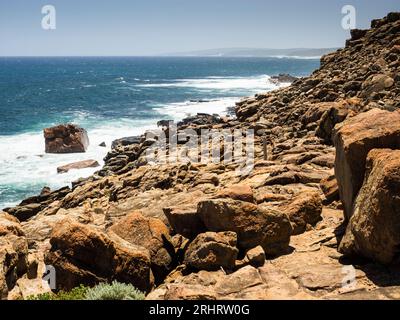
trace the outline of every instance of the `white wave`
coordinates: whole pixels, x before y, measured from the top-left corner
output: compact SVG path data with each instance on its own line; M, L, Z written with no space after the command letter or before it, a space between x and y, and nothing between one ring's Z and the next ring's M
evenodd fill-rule
M297 56L279 55L275 55L273 56L268 56L271 58L286 59L290 59L307 60L317 60L321 59L322 56L321 55L313 56Z
M227 108L235 106L235 103L241 99L238 97L231 97L229 98L224 98L215 100L203 101L189 101L178 103L173 103L165 105L159 105L155 110L161 114L168 116L172 120L178 121L186 117L200 113L217 114L222 115L226 114Z
M225 90L248 90L251 92L257 92L261 90L271 90L277 88L277 85L272 82L270 76L266 75L250 77L209 77L201 79L182 79L175 81L171 82L157 83L137 85L140 87L183 87L200 89Z
M120 120L116 123L104 123L94 128L88 130L90 144L86 153L66 154L46 154L44 151L45 147L43 133L39 132L21 134L10 136L0 136L0 189L26 189L26 187L31 185L35 189L32 194L37 193L38 186L48 186L53 189L62 187L81 177L88 177L102 167L77 170L72 170L68 173L62 174L57 174L57 167L63 165L78 161L92 159L97 160L101 166L104 164L103 159L108 151L113 140L127 136L132 136L141 134L146 130L154 129L156 127L152 121L138 121ZM0 208L15 205L19 202L7 202L0 192ZM103 142L107 144L106 148L98 146Z
M112 122L99 119L94 126L89 124L93 122L92 116L86 111L79 112L73 111L72 114L75 122L87 128L90 141L90 145L86 153L72 154L45 154L43 132L36 132L7 136L0 136L0 207L16 205L18 201L10 203L4 196L5 190L20 189L26 190L32 185L32 194L38 193L38 188L48 186L53 189L68 185L76 179L89 176L100 168L92 168L80 170L73 170L65 174L57 174L57 167L73 162L91 159L97 160L102 167L103 158L110 149L111 142L118 138L143 134L147 130L154 129L156 125L156 119L143 121L132 120L123 118ZM202 79L183 79L178 81L158 84L144 84L140 86L163 87L192 87L202 91L202 93L220 91L222 96L224 91L231 90L237 90L237 95L254 93L264 91L272 90L286 85L282 84L278 85L271 82L268 75L252 77L209 77ZM235 105L240 97L227 97L204 101L190 101L160 105L155 108L160 114L160 119L167 117L176 121L199 112L213 114L224 114L227 108ZM106 148L98 146L103 142L107 144Z

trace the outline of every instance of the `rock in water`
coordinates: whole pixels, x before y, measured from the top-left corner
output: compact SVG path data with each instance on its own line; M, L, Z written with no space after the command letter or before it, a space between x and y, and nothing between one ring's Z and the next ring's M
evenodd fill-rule
M70 124L64 124L53 127L44 129L45 145L45 153L79 153L86 152L89 145L89 141L88 136L86 130L76 125Z
M232 232L215 233L213 232L207 232L197 236L193 242L189 246L185 255L185 264L199 270L209 270L207 271L217 270L221 267L232 270L235 266L235 261L238 254L238 249L236 248L237 238L236 233Z
M101 282L107 282L115 280L126 283L130 283L139 289L146 292L150 291L153 285L152 275L150 267L150 256L149 252L146 248L133 245L114 234L107 235L96 228L79 223L67 218L59 222L54 228L50 239L51 249L45 256L45 263L54 266L57 276L56 280L57 289L69 290L81 284L92 286Z
M271 77L271 80L276 83L291 83L297 80L298 80L298 78L289 74L280 74Z
M355 203L354 213L350 221L339 249L342 253L350 255L357 254L364 256L385 264L392 262L398 252L400 244L400 199L399 195L400 185L400 150L380 149L374 149L368 155L365 181L360 191Z
M101 165L95 160L86 160L82 161L73 163L58 167L57 170L58 173L66 173L71 170L76 169L93 168L98 167Z
M335 127L333 135L334 144L336 148L335 173L338 183L340 195L344 208L347 219L351 217L353 210L353 205L356 197L362 185L364 179L366 158L369 152L375 148L391 148L396 149L400 148L400 111L392 112L377 109L373 109L365 113L362 113L352 118L348 119Z

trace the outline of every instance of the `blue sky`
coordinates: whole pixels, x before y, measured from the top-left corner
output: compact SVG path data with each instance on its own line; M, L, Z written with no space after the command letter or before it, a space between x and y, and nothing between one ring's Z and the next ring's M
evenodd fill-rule
M21 55L68 55L155 55L164 53L219 48L240 47L268 48L319 47L342 47L349 33L341 28L341 8L349 3L357 8L357 28L368 28L372 19L381 17L392 11L400 11L400 0L394 0L260 0L115 0L111 1L99 0L0 0L0 56ZM41 7L49 4L54 5L57 11L57 30L48 31L41 29Z

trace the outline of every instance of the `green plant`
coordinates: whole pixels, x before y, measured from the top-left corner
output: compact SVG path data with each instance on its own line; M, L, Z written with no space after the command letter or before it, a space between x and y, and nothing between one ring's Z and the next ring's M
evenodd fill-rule
M69 291L59 291L57 294L53 293L45 293L31 296L27 297L27 300L84 300L87 292L88 288L82 285L78 286L80 287L76 287Z
M56 300L56 295L52 293L42 293L44 294L32 295L27 297L26 300Z
M57 295L57 299L55 300L84 300L87 292L89 289L90 288L83 286L85 285L81 285L78 287L73 288L70 292L60 291Z
M115 281L111 284L103 283L96 286L87 290L86 295L86 300L144 300L145 294L138 290L133 286L129 284L120 283Z

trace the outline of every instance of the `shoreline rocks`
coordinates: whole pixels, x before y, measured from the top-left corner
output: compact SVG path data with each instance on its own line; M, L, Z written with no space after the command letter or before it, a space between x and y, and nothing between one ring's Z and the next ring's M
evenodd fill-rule
M149 293L147 299L331 299L385 296L399 289L398 260L399 232L398 227L399 151L400 65L400 14L393 13L373 23L373 29L366 31L353 31L347 47L321 58L321 67L308 77L297 79L290 87L259 94L241 101L235 106L236 119L201 114L182 121L176 131L188 128L198 133L203 129L254 130L254 168L245 176L235 175L241 163L204 163L178 162L153 165L147 163L145 152L157 141L144 135L117 140L105 158L105 166L92 176L75 182L72 189L66 188L53 192L47 188L38 196L24 200L20 205L6 210L21 219L21 224L14 217L0 220L0 246L0 265L2 252L14 252L12 257L26 257L25 244L29 244L28 261L20 270L16 258L8 270L13 276L2 296L12 298L29 285L40 282L40 266L50 262L56 267L60 288L68 289L80 284L94 285L100 282L116 280L132 284ZM343 285L344 270L348 269L354 271L356 291ZM4 287L5 274L0 270L0 287ZM182 152L185 146L180 142L176 148ZM10 235L10 224L12 230L17 230L18 235ZM162 123L164 132L169 133L166 123ZM11 248L14 243L22 243L18 248ZM383 287L392 287L386 293Z

